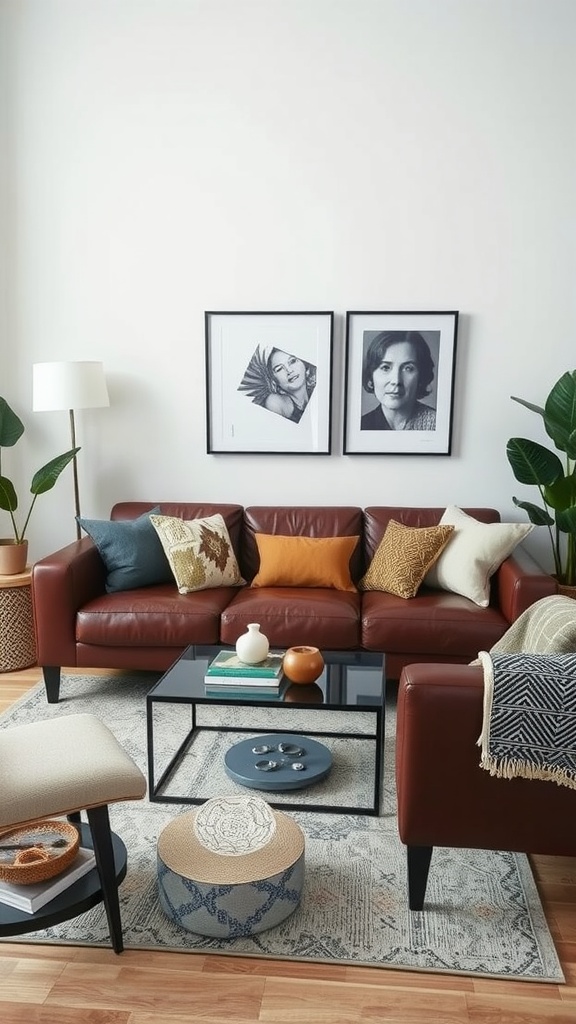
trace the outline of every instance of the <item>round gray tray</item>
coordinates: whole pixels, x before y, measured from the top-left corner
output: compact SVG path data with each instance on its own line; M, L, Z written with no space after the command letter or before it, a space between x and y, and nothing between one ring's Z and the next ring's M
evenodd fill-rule
M326 777L332 765L332 755L330 750L324 745L307 737L290 733L284 734L276 733L253 737L239 742L230 747L225 756L225 769L228 776L241 785L251 788L270 791L280 791L304 788ZM281 744L301 750L301 754L278 750ZM258 769L257 764L276 762L276 767L269 770ZM303 769L295 770L293 764L303 765ZM265 748L269 751L255 752L255 748Z

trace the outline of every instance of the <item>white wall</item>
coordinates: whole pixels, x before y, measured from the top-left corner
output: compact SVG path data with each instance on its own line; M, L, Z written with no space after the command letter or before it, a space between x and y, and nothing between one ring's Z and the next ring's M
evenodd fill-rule
M243 503L491 504L513 519L524 518L511 502L518 489L504 454L510 434L543 437L538 418L509 400L514 393L541 404L557 376L575 366L575 80L576 4L571 0L8 0L0 8L9 53L8 174L0 182L9 218L5 305L1 391L26 419L23 484L43 461L69 446L66 413L31 414L31 368L34 361L68 358L104 360L112 407L77 414L83 514L107 517L112 502L129 498L231 500ZM336 314L333 446L332 456L210 456L205 453L204 322L204 310L335 310ZM344 315L347 310L460 310L452 456L446 457L341 456ZM39 501L29 537L34 558L74 538L71 473Z

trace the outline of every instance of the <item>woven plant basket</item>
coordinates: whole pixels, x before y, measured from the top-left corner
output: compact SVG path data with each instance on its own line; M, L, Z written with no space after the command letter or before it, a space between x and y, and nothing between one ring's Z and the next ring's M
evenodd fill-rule
M13 829L0 835L0 854L2 849L11 846L22 846L20 850L5 850L6 859L0 859L0 880L19 885L33 884L53 878L69 867L77 855L80 844L80 834L74 825L65 821L55 820L46 820ZM65 841L63 846L53 847L48 844L61 840Z
M576 600L576 586L565 585L560 583L557 580L558 593L563 596L569 597Z

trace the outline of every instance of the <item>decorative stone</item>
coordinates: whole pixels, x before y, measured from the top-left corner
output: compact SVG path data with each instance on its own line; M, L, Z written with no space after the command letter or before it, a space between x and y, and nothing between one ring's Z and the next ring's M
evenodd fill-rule
M304 878L304 836L298 825L286 814L273 810L261 797L251 796L213 798L195 810L182 814L169 823L158 838L157 859L159 900L163 910L177 925L198 934L221 938L252 935L279 924L295 910L300 901Z

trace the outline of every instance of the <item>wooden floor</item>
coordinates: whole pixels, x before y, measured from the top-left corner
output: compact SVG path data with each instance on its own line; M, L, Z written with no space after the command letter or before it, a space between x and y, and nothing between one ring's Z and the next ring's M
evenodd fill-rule
M566 977L566 985L511 982L370 968L320 965L163 952L127 951L118 956L106 949L0 943L0 1021L4 1024L179 1024L197 1020L207 1024L364 1024L380 1022L443 1024L576 1024L576 858L535 857L532 865ZM0 675L0 713L38 681L38 669Z

